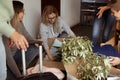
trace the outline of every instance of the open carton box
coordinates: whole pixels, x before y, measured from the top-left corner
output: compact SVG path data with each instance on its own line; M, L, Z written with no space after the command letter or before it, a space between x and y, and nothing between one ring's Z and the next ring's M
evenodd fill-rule
M120 76L120 69L118 69L114 67L112 67L109 74L112 76L112 75L115 76Z
M78 79L77 72L77 65L74 63L70 64L64 64L65 70L66 68L67 73L73 76ZM111 74L107 76L109 77L110 76L115 77L119 77L119 79L117 78L118 79L113 78L115 79L110 79L110 78L106 80L120 80L120 69L118 69L114 67L112 67L109 74ZM80 79L79 78L79 80L80 80Z
M72 63L72 64L64 64L62 62L55 62L55 61L45 61L44 59L43 64L44 66L47 66L47 67L54 67L54 68L57 68L61 70L66 70L67 73L75 77L75 78L78 78L77 74L76 73L77 73L77 69L76 68L77 68L77 65L75 63ZM112 76L120 76L120 69L117 69L117 68L112 67L110 71L110 76L112 75ZM110 79L110 80L114 80L114 79ZM120 80L120 79L117 79L117 80ZM116 80L116 79L115 79Z
M57 68L61 70L65 70L64 66L62 62L50 61L44 60L43 63L44 66Z

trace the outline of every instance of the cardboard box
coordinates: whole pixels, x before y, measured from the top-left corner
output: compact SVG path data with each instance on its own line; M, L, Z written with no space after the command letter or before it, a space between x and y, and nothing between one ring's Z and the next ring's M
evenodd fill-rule
M57 68L61 70L65 70L63 63L61 62L52 61L44 60L43 63L44 66Z
M69 74L73 76L78 79L78 76L77 76L77 65L74 63L73 64L64 64L64 66L68 74ZM119 76L120 77L120 69L118 69L114 67L112 67L109 74L108 77L111 77L111 79L109 78L109 80L120 80ZM119 79L112 79L113 77L119 78ZM71 79L70 80L71 80ZM108 80L108 79L107 80Z

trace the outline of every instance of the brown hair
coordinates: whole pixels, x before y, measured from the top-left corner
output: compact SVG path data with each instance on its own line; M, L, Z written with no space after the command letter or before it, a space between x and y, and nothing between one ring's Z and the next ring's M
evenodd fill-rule
M115 34L115 44L117 47L118 52L120 53L120 46L118 42L119 42L120 38L119 39L120 31L120 20L117 20L115 26L115 30L116 28L115 32L114 36Z
M57 20L58 16L58 12L57 9L53 6L51 5L46 6L43 10L42 15L42 21L41 19L42 23L45 23L43 24L48 25L49 24L48 17L49 14L54 13L56 14L56 20L54 24L53 23L53 28L54 32L59 32L58 19Z
M108 5L109 6L114 9L118 11L119 9L120 11L120 0L111 0Z
M15 13L12 19L11 20L11 25L17 30L18 30L19 24L18 15L19 13L25 11L23 10L24 4L22 2L18 1L13 1L13 5L14 13Z
M118 20L115 22L114 31L115 43L115 45L118 45L119 37L120 32L119 34L120 28L120 20Z

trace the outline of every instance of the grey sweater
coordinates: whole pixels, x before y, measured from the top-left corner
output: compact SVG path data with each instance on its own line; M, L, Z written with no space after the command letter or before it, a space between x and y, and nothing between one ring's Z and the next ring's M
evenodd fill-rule
M22 23L24 22L20 22L20 27L19 25L18 32L23 35L25 35L23 36L27 39L28 43L30 40L34 40L33 39L30 35L25 28L24 24ZM13 56L17 50L17 49L16 45L15 47L12 47L11 49Z
M45 49L46 49L50 48L48 46L48 38L55 38L61 33L55 33L53 30L53 25L49 24L51 25L46 25L42 23L40 25L40 31L41 39L45 41L44 44ZM66 33L72 36L74 35L73 31L71 30L69 25L67 24L66 23L61 17L58 17L59 26L60 28L59 29L60 31L59 32L65 31Z
M7 64L8 66L11 70L17 77L21 77L22 76L13 58L13 55L16 53L17 49L16 47L10 48L9 47L9 39L7 37L3 36L3 41L5 46L6 54ZM29 43L29 40L33 40L33 39L26 30L23 23L21 21L20 24L19 31L17 31L25 36L25 37L28 41Z

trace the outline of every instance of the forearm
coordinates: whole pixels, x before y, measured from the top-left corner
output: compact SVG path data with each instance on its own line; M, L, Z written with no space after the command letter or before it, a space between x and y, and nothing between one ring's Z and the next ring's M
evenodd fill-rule
M54 60L53 57L50 52L49 48L45 50L49 59L52 60Z
M7 22L0 22L0 33L8 37L10 37L15 31L10 24L7 24Z
M104 6L104 10L106 10L110 9L110 6Z
M115 37L113 37L108 41L107 40L106 44L112 44L110 45L115 46Z

